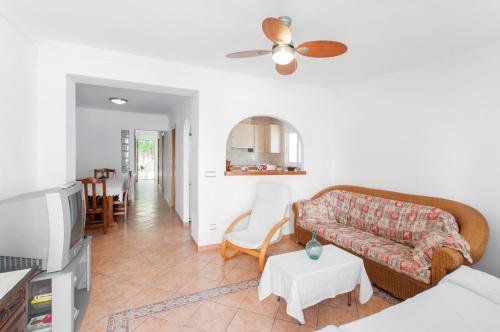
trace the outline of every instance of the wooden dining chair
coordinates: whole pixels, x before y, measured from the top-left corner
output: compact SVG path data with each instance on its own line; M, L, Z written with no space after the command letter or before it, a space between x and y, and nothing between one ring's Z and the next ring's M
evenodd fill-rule
M135 185L135 179L132 179L132 174L133 174L131 170L128 171L129 187L128 187L129 189L131 185ZM130 195L128 198L128 205L129 207L132 203L132 200L130 199Z
M98 169L94 169L94 178L104 178L108 179L112 175L113 178L117 177L116 176L116 171L115 169L107 168L102 168Z
M128 173L128 178L126 184L125 190L121 198L122 199L118 198L118 200L114 200L113 203L113 216L123 216L125 221L127 220L128 212L128 196L129 190L131 183L131 177L132 173L130 170Z
M106 178L95 178L89 177L81 180L84 190L84 198L86 213L86 219L85 224L86 228L101 226L103 227L103 233L106 234L108 226L108 201L106 193ZM98 195L97 190L98 185L102 186L102 190ZM91 191L89 192L88 185L91 185Z

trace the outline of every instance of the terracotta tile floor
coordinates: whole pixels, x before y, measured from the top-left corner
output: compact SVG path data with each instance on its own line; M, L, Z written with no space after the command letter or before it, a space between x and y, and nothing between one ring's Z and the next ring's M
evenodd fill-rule
M220 257L217 250L198 252L191 238L189 227L183 227L177 216L157 191L152 183L143 182L137 187L135 204L131 205L129 217L126 223L120 222L118 226L113 226L105 236L99 229L88 232L93 236L92 251L92 275L93 287L88 308L80 331L106 332L108 317L112 313L174 297L258 277L257 260L251 256L240 255L225 263ZM284 312L286 303L272 296L260 303L257 297L257 287L247 290L188 305L148 317L132 320L131 331L288 331L313 331L329 324L342 324L379 311L391 305L381 298L373 297L367 304L359 305L353 296L352 307L347 306L347 296L340 296L305 310L306 324L301 326ZM301 249L293 240L285 239L270 249L270 255Z

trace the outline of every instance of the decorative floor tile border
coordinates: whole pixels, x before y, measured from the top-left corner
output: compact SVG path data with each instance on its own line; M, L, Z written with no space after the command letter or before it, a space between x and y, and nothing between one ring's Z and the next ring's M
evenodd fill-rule
M152 315L161 312L201 301L237 292L255 287L259 284L259 278L218 287L211 289L191 294L168 299L155 303L126 310L110 315L108 322L107 332L130 332L130 324L132 320Z
M374 291L373 295L381 298L392 305L395 305L401 302L402 302L402 300L398 298L395 297L389 293L375 286L372 286Z
M157 313L205 300L245 290L258 286L259 282L258 278L227 285L195 293L167 299L163 301L130 309L109 315L107 332L130 332L130 326L132 320L153 315ZM379 297L393 305L400 303L401 300L378 288L373 285L374 294L372 295Z

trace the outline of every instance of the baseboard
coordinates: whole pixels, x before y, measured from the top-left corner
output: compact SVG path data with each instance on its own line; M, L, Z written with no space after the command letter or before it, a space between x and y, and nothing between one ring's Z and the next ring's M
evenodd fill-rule
M190 222L184 222L177 211L176 209L175 212L175 213L178 220L181 224L183 228L188 228L192 225L191 224Z
M206 251L213 250L220 248L221 243L206 245L201 245L201 246L197 244L195 240L191 237L191 239L193 243L197 248L197 251L200 252Z
M165 193L163 196L162 194L163 197L167 203L169 207L171 206L170 202L167 196L166 195Z
M197 247L197 251L200 252L212 250L219 249L221 245L221 243L212 244L206 245L201 245L201 246L196 243L193 238L191 238L193 242ZM294 235L294 233L290 233L292 234L286 234L282 235L282 239L289 239L293 237Z

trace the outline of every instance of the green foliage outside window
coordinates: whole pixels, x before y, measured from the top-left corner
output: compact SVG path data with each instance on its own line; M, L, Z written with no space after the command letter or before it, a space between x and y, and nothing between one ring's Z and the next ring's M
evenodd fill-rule
M153 154L155 149L155 143L153 140L149 140L142 139L138 140L138 151L141 152L149 154Z

